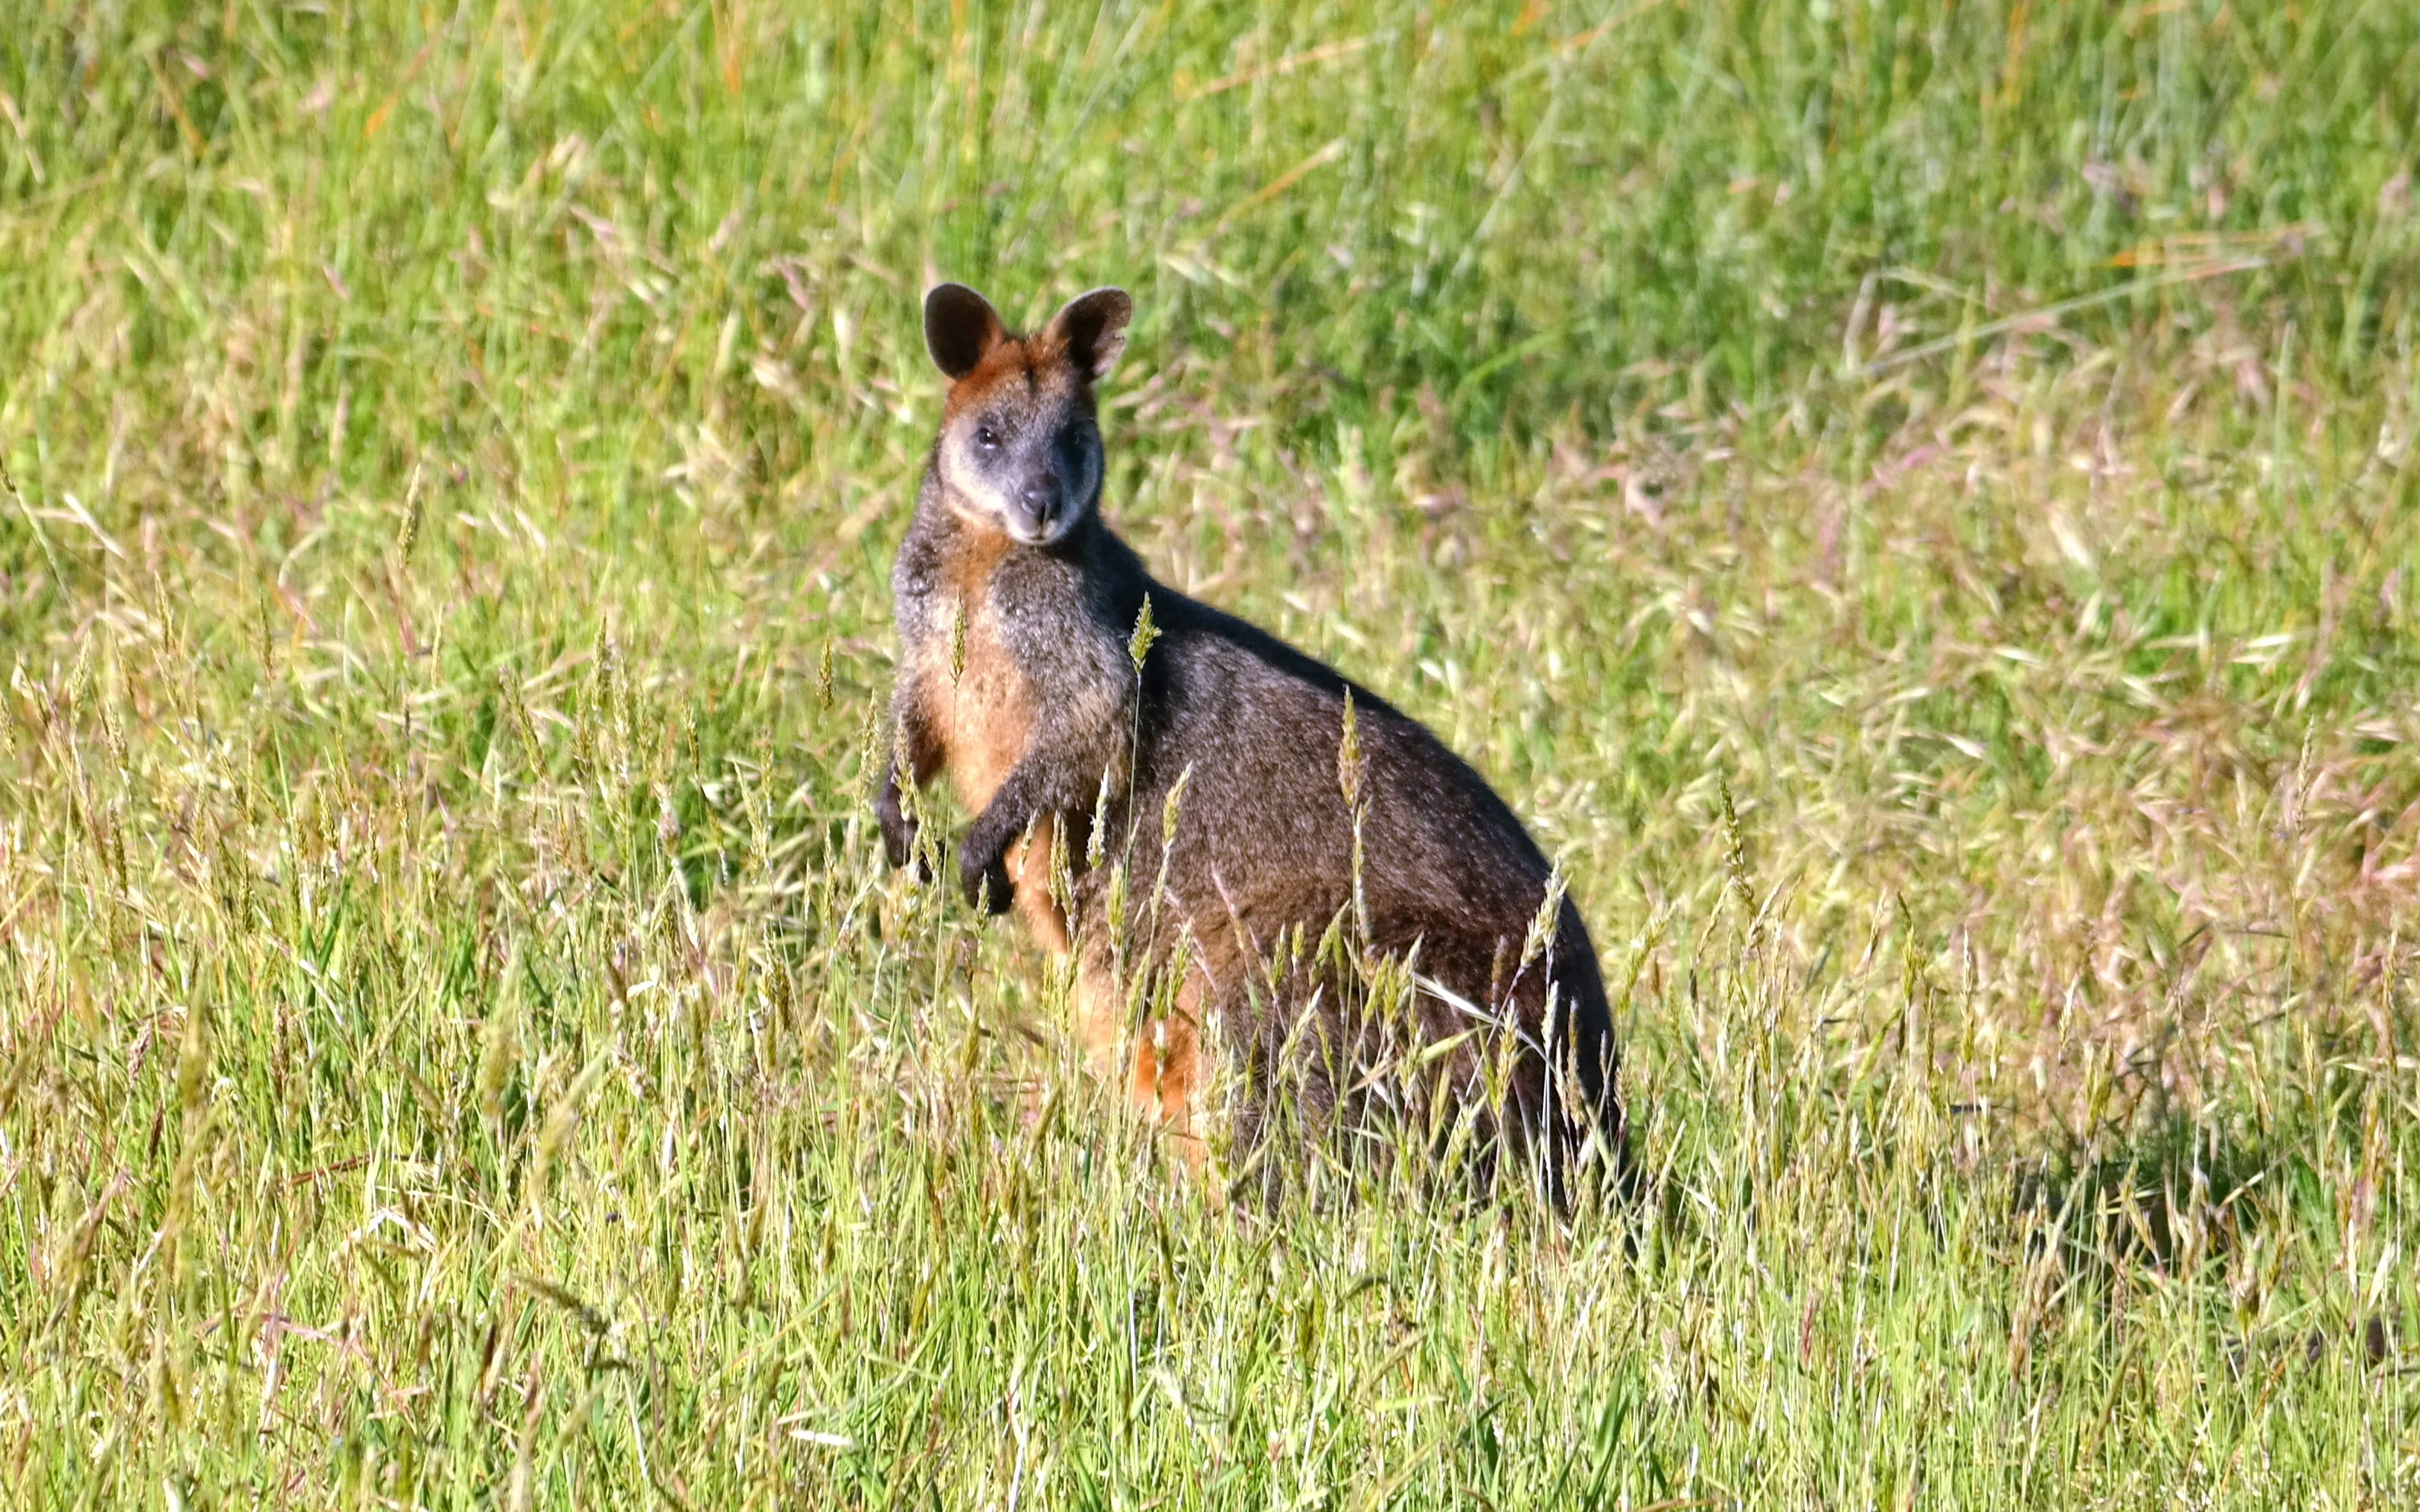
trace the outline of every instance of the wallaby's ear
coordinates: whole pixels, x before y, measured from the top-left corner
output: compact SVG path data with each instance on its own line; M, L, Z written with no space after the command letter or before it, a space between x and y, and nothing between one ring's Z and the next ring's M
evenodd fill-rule
M1098 382L1109 376L1125 347L1125 330L1132 316L1132 300L1123 289L1103 286L1085 293L1069 301L1052 319L1042 334L1063 346L1074 366L1091 381Z
M971 373L992 347L1006 338L1006 331L992 306L974 289L954 283L937 285L926 296L923 308L924 334L929 353L939 368L954 382Z

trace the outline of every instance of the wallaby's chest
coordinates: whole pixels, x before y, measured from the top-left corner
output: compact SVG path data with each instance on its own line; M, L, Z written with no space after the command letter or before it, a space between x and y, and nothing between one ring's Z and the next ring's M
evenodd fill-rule
M925 723L942 748L944 767L961 804L972 812L983 810L1032 742L1035 715L1034 689L1012 655L996 580L1008 543L962 537L939 543L913 542L894 586L903 641L904 672Z

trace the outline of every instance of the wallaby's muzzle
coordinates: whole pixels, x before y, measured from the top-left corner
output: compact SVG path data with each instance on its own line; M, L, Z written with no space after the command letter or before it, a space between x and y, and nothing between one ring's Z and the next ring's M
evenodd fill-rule
M1047 544L1057 536L1071 512L1067 505L1063 482L1054 471L1029 479L1016 490L1013 502L1012 532L1029 544Z

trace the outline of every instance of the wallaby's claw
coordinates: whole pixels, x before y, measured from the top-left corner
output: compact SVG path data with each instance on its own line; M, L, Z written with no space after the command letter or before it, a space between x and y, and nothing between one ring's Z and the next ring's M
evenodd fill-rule
M918 829L912 821L893 821L886 815L882 826L885 853L888 863L893 870L908 865L911 859L919 860L920 874L924 870L914 851ZM919 880L929 880L921 875Z
M1013 903L1014 887L1006 869L1004 848L979 847L970 836L960 855L961 882L969 903L985 913L997 915L1007 911Z
M930 881L929 869L916 854L917 822L905 812L895 769L886 779L876 801L876 810L889 865L894 869L907 865L911 858L918 858L919 881Z

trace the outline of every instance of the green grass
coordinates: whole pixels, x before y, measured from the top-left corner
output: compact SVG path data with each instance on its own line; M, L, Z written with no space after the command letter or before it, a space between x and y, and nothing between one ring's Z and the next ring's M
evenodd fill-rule
M2420 1026L2413 1010L2420 928L2420 220L2412 210L2420 9L2380 2L1507 4L694 6L8 5L0 39L0 1487L11 1506L2391 1506L2420 1500ZM1382 1163L1331 1201L1241 1213L1206 1205L1067 1052L1061 984L1011 931L883 871L867 805L890 650L886 570L939 407L915 304L936 276L975 281L1021 318L1096 282L1130 287L1141 313L1109 404L1110 513L1166 579L1260 619L1424 717L1498 783L1568 872L1618 987L1648 1196L1630 1213L1445 1204Z

